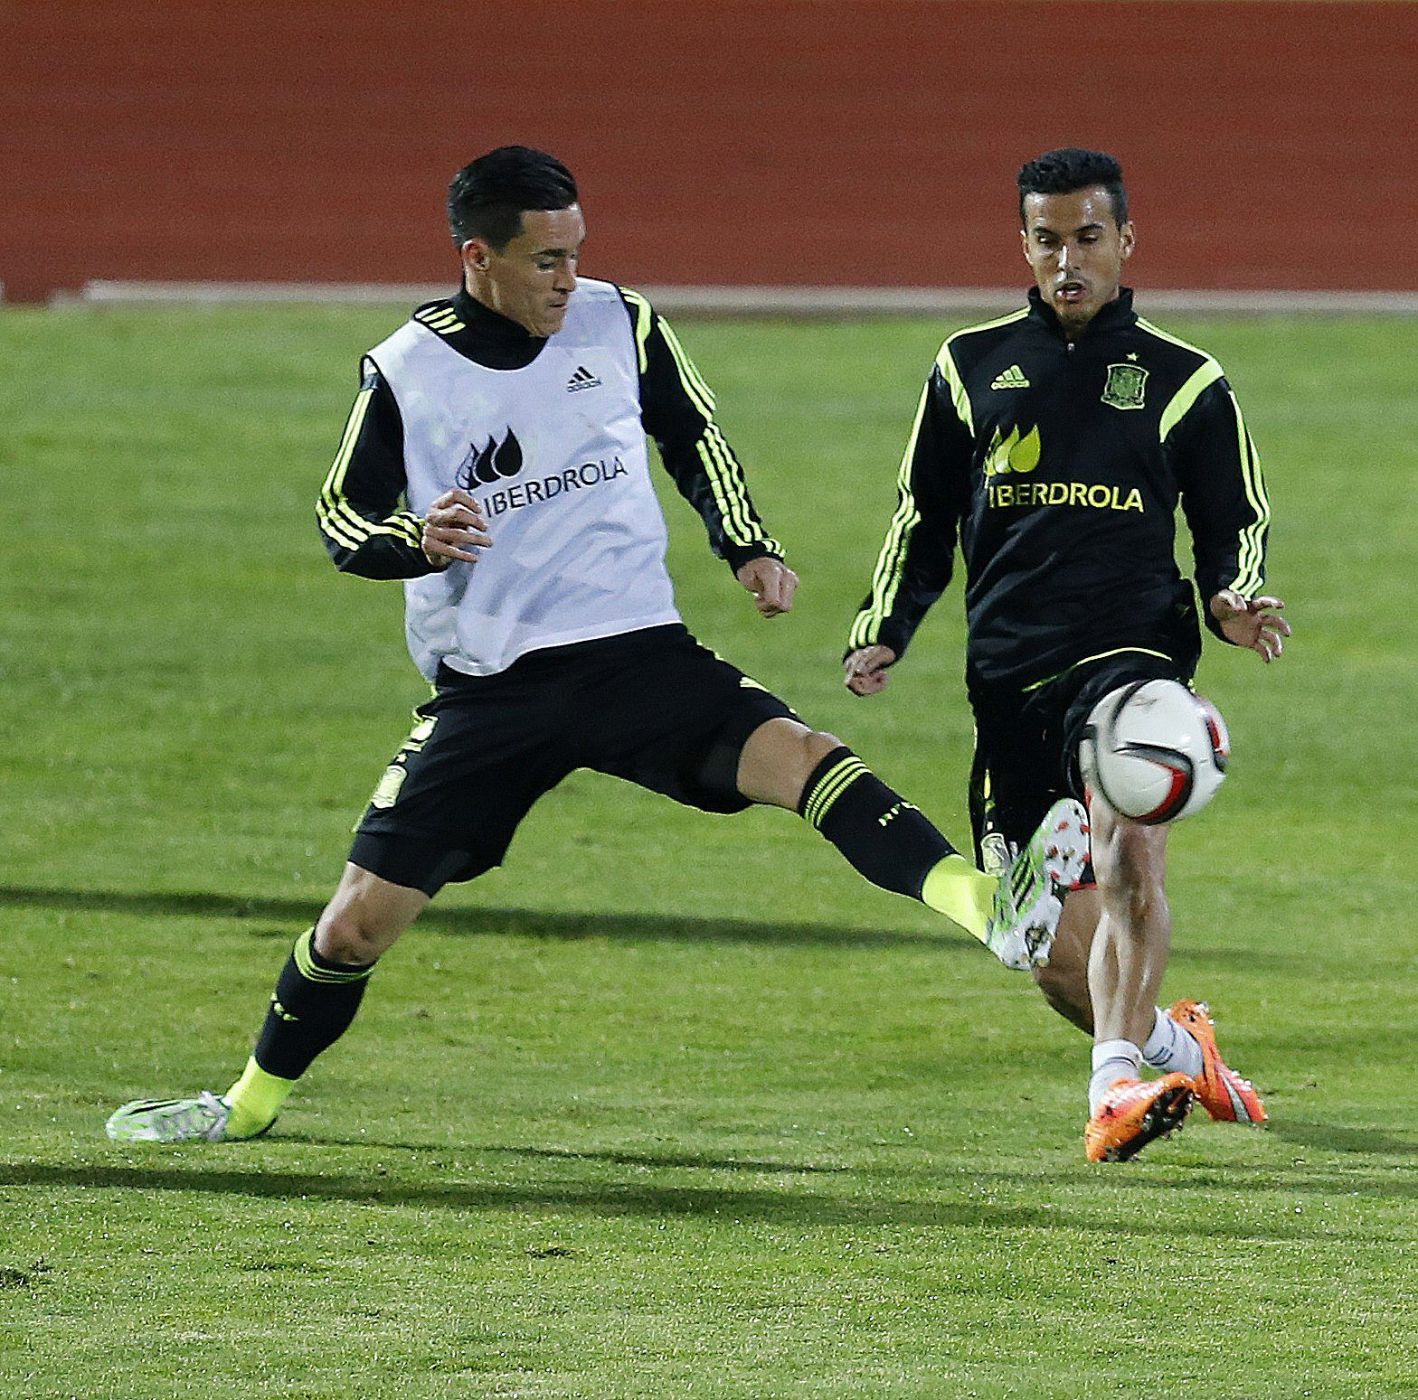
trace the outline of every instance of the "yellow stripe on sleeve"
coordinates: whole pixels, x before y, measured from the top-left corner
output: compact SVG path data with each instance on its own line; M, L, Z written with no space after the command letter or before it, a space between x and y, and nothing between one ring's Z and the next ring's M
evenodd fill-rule
M946 381L951 393L952 403L959 418L973 439L975 435L972 411L968 395L962 378L950 352L950 340L943 346L937 358L936 363Z
M647 341L653 327L653 312L647 299L637 292L622 287L622 293L626 300L635 310L636 315L635 330L635 338L639 373L644 374L648 367Z
M727 537L734 544L742 547L761 543L770 552L781 554L781 546L754 525L749 506L747 487L741 469L716 425L711 422L696 447Z
M1246 427L1238 402L1233 392L1230 396L1236 420L1242 477L1247 499L1255 513L1256 519L1241 530L1237 576L1228 587L1248 598L1260 589L1263 577L1263 558L1264 536L1270 520L1270 507L1257 453Z
M658 323L667 345L670 349L683 385L688 395L706 419L712 418L716 405L714 396L681 346L676 335L666 321L661 316Z
M921 518L911 486L912 463L931 388L928 381L922 392L897 477L898 501L873 572L869 599L855 620L849 634L849 647L854 649L875 644L881 625L889 614L903 577L905 556L911 533Z
M1208 357L1206 362L1188 378L1164 409L1159 426L1159 441L1165 442L1168 436L1209 386L1223 377L1221 366L1215 360Z
M372 522L353 509L343 495L344 480L374 392L374 388L362 388L356 396L334 461L324 483L317 504L317 520L323 532L344 549L356 550L369 539L377 535L388 535L417 548L421 542L422 520L411 511L399 511L380 522Z
M351 409L334 461L324 482L317 505L317 512L321 526L335 541L348 548L357 548L368 535L368 522L350 509L342 497L343 481L374 392L372 386L360 390Z

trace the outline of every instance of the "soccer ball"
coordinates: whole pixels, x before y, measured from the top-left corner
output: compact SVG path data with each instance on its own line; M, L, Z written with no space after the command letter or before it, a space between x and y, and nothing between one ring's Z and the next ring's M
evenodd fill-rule
M1109 693L1092 709L1080 743L1079 760L1085 783L1118 813L1144 824L1156 825L1191 816L1206 806L1223 782L1229 761L1229 736L1217 708L1176 681L1165 680L1132 682Z

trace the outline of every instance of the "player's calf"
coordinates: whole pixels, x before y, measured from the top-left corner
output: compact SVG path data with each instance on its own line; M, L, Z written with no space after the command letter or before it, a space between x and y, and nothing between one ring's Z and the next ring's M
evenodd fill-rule
M920 810L880 780L849 748L838 745L823 757L808 776L797 803L799 814L832 843L858 872L878 887L921 901L927 877L945 858L955 856L963 871L978 875Z

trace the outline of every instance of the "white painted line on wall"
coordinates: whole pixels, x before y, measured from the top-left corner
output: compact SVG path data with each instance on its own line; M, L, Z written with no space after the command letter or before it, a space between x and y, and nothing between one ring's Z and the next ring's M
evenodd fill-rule
M973 310L1009 310L1022 304L1024 288L647 286L639 289L660 309L668 313L825 317L876 315L928 315ZM56 294L51 305L123 305L300 303L409 306L449 295L451 284L387 284L288 282L151 282L100 280L88 282L79 293ZM1302 312L1418 315L1418 292L1410 290L1378 291L1310 291L1167 289L1155 290L1139 288L1139 300L1147 310L1257 314Z

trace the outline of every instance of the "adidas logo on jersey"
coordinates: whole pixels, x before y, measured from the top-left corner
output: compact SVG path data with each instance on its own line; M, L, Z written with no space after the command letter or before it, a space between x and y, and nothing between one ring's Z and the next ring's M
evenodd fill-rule
M578 366L566 385L569 394L602 386L602 381L583 366Z
M1030 382L1018 364L1014 364L993 379L990 386L991 390L1021 389L1030 387Z

